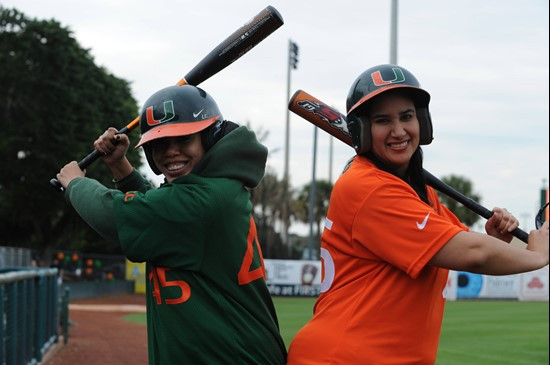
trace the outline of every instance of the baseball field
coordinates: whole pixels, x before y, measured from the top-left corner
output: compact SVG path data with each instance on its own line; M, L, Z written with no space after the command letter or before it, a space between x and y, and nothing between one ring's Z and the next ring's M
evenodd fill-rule
M536 365L549 364L549 302L524 302L502 301L455 301L447 303L443 323L437 365L465 364L472 365ZM314 298L295 298L275 297L274 301L279 319L281 331L287 347L296 333L311 318ZM128 320L145 324L145 314L134 314L124 317Z

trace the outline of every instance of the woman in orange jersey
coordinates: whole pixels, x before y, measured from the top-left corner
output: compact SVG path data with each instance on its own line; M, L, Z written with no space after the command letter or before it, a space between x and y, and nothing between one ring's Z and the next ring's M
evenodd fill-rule
M512 238L511 232L518 227L518 221L505 209L493 208L494 215L485 224L487 235L470 232L439 200L434 190L427 185L423 174L421 146L432 142L432 125L428 107L430 96L409 71L397 65L381 65L369 69L359 76L352 86L347 99L347 122L357 154L349 167L335 184L330 201L321 247L324 273L320 296L315 305L313 318L296 336L290 346L288 364L332 364L433 364L436 358L445 301L445 290L449 269L492 275L514 274L537 269L549 264L548 221L539 230L530 231L527 248L523 249L508 245Z

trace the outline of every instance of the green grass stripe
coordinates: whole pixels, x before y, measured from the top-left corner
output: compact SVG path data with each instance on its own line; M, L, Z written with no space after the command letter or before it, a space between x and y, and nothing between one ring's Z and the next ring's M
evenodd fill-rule
M549 363L549 302L491 301L447 301L443 322L437 365L540 365ZM300 328L311 318L315 298L299 298L273 297L279 321L281 333L287 347ZM123 317L129 321L146 325L146 314L131 314Z

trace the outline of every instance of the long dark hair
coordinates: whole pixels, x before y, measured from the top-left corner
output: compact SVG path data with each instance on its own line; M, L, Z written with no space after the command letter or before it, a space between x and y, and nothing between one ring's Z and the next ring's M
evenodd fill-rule
M365 156L374 163L376 167L393 175L396 176L406 182L418 194L419 198L427 204L430 205L427 193L426 184L426 180L424 175L423 162L423 153L421 147L419 146L411 157L408 168L404 177L397 175L394 169L392 169L376 156L372 151L372 149L365 154Z

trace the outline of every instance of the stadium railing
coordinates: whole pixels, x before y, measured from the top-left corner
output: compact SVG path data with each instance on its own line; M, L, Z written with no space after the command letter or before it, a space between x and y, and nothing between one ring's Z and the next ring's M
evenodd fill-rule
M44 355L58 340L60 304L58 296L58 270L54 268L5 267L0 269L0 364L10 365L31 364L40 363Z

